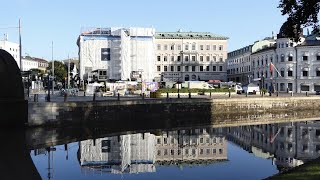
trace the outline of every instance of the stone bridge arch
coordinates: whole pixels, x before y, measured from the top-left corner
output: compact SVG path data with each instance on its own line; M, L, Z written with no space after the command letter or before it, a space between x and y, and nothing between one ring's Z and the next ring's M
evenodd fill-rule
M0 49L0 124L12 126L23 126L27 121L27 114L28 104L24 97L24 90L20 70L14 58L7 51Z

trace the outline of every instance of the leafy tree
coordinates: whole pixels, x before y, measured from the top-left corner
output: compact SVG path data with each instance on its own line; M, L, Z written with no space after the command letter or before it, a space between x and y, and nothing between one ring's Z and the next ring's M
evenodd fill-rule
M283 27L282 32L286 37L293 38L297 42L300 38L300 34L302 34L302 28L313 26L314 31L315 30L319 30L318 18L319 8L320 5L319 0L280 0L280 5L277 7L281 9L282 15L288 15L287 21L283 24Z
M62 62L58 61L54 61L54 74L57 82L63 82L65 81L65 77L67 77L67 69L66 67ZM52 70L52 64L50 61L48 69L46 70ZM50 75L52 73L51 71Z

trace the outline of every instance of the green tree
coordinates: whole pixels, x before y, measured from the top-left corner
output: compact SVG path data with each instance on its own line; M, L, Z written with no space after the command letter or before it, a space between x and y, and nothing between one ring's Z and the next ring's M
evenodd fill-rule
M319 0L280 0L280 3L278 7L279 9L280 7L282 15L288 15L287 21L283 24L282 32L286 37L293 38L297 42L300 38L300 34L302 34L302 28L313 26L314 31L319 30L318 18L319 8L320 5Z
M54 61L54 74L57 82L63 82L65 81L65 77L67 77L67 69L66 67L62 62L58 61ZM46 70L52 70L52 64L50 61L48 69ZM52 73L51 71L50 75Z

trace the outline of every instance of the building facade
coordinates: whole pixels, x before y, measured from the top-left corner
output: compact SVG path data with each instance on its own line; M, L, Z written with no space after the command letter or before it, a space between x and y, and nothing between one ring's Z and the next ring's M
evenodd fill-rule
M45 59L38 58L27 56L23 56L22 59L22 67L21 71L28 71L32 69L38 69L42 71L46 71L47 67L49 66L48 61L44 60Z
M140 81L152 81L154 77L154 66L155 62L154 53L154 40L155 30L152 28L96 28L92 30L83 31L79 37L77 43L79 47L80 80L88 80L88 73L98 70L105 70L106 80L130 80L137 74L139 74Z
M160 81L171 82L197 81L200 80L204 81L213 80L219 80L226 81L226 68L225 61L227 57L227 37L215 35L215 34L203 32L183 32L179 31L177 32L162 32L156 33L155 40L155 59L156 57L155 66L155 79Z
M0 40L0 49L6 50L7 52L11 54L16 61L19 68L20 68L20 48L19 44L8 41L7 36L4 40Z
M228 80L245 83L252 81L261 87L272 91L285 92L294 92L299 93L320 91L320 37L318 32L314 32L312 35L306 36L301 36L300 41L296 42L289 38L283 37L281 30L277 37L269 38L263 39L265 40L255 42L252 46L251 51L246 54L251 62L251 67L249 72L241 72L241 67L245 67L248 65L246 61L238 61L239 56L244 56L242 53L237 56L230 56L236 54L238 50L230 53L228 60ZM249 77L243 79L240 77Z

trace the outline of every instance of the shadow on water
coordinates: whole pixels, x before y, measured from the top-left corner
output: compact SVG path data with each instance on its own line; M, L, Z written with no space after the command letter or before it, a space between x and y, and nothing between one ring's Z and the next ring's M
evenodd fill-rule
M0 148L1 159L0 164L0 179L41 179L41 178L30 156L30 151L31 150L27 149L26 138L25 132L21 129L0 129L0 136L1 140L2 148Z

